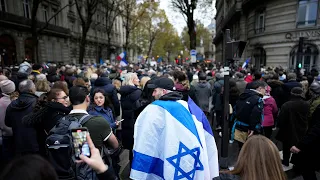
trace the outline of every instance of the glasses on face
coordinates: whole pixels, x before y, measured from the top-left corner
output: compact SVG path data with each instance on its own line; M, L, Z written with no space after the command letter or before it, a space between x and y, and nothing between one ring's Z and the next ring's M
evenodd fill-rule
M61 98L56 98L57 100L60 99L67 100L69 96L64 96Z

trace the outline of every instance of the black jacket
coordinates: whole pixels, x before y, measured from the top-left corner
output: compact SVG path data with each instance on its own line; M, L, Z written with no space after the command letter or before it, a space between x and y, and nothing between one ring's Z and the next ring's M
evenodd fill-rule
M245 123L250 126L237 125L236 127L237 129L242 131L253 130L258 131L258 133L260 133L258 128L257 130L256 126L261 123L262 116L263 110L263 102L261 101L262 95L257 92L253 90L246 89L240 96L238 102L236 103L236 107L235 112L236 110L236 117L238 121Z
M135 112L140 106L139 98L140 98L142 91L138 88L135 86L122 86L119 91L121 95L121 99L122 117L124 120L122 123L122 137L123 141L122 141L124 148L128 149L132 149L134 141L133 142L134 126L137 117L135 116Z
M56 102L48 102L41 107L41 109L35 111L31 114L23 118L23 124L27 126L35 128L37 132L37 139L39 146L39 151L41 155L46 155L45 146L45 141L51 129L57 124L58 120L65 116L66 115L71 111L72 107L66 107L60 103Z
M34 153L39 151L39 147L37 141L36 131L33 127L29 127L25 126L22 122L22 118L32 112L37 102L37 96L33 94L26 93L22 93L19 97L19 98L11 102L6 111L5 123L7 127L12 127L13 133L14 142L15 146L15 150L16 154Z
M297 166L299 168L307 170L318 170L319 168L320 154L319 155L320 147L320 106L318 106L314 112L312 118L312 122L314 122L313 126L309 126L309 129L306 135L301 138L300 141L295 144L297 148L301 150L298 154L293 154L291 162Z
M276 137L279 141L283 142L291 146L296 144L306 133L307 132L308 124L309 103L299 98L295 98L283 104L280 111L278 118L278 123L279 131Z
M115 115L118 116L120 115L120 105L119 100L117 95L117 91L114 85L113 85L111 80L107 77L99 77L99 78L95 80L94 84L94 88L92 88L92 92L97 88L103 89L110 99L112 101L115 112Z
M280 108L286 101L286 97L283 87L284 83L278 80L272 80L268 82L268 84L271 88L271 90L270 95L275 99L277 106L278 107Z

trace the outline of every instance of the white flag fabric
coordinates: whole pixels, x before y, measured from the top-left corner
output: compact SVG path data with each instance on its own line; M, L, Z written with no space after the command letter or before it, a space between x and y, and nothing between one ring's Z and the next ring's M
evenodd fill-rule
M158 100L149 105L144 109L136 120L134 132L134 146L133 151L134 155L130 177L131 179L140 180L166 179L209 180L219 175L218 158L218 153L214 138L209 124L207 119L199 119L205 117L202 111L192 101L186 102L181 100L177 101L166 101Z

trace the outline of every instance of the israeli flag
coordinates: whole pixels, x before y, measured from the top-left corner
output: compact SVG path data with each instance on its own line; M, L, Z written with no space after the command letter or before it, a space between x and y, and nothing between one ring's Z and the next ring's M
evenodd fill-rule
M158 100L149 105L144 109L136 120L134 132L134 146L133 151L134 155L130 177L131 179L140 180L176 179L199 180L210 180L219 175L218 154L213 134L210 126L204 114L198 106L191 100L187 102L182 100L176 101L164 101Z

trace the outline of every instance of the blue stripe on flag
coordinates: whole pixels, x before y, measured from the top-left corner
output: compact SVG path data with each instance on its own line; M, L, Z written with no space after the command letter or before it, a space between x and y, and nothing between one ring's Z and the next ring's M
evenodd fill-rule
M183 125L190 131L195 135L199 142L201 146L202 146L195 124L195 123L189 111L181 104L175 101L166 101L158 100L156 101L155 101L151 104L157 105L163 108L168 111L171 115Z
M154 174L164 179L164 174L163 176L164 170L164 161L158 158L153 157L145 154L140 153L136 151L133 151L134 155L134 157L132 165L132 169L150 174Z
M213 133L210 125L208 120L206 116L200 108L195 104L193 100L189 97L188 99L188 103L189 109L192 115L193 114L196 118L196 119L202 123L204 130L205 130L210 134L213 136Z

